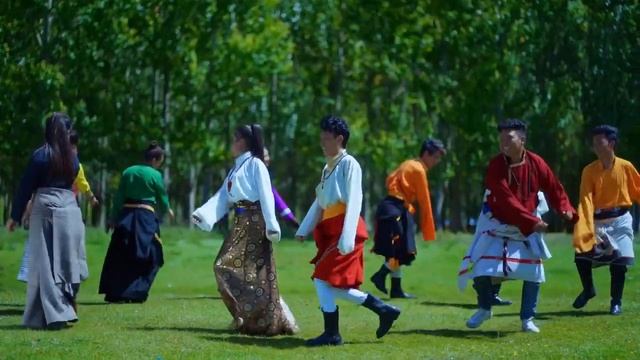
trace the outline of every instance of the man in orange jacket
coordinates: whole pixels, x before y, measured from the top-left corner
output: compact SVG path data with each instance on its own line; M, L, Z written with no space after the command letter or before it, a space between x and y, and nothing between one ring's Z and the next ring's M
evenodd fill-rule
M640 203L640 175L632 163L615 155L615 150L618 140L618 129L609 125L599 125L592 130L592 147L598 159L586 166L582 173L580 191L579 220L574 228L573 243L576 252L575 261L583 289L573 303L573 307L579 309L585 306L589 300L596 295L591 268L608 265L611 277L610 293L611 299L609 312L613 315L620 315L622 311L622 297L627 269L635 263L634 244L633 220L629 210L634 203Z
M387 177L386 184L388 196L382 200L377 209L373 252L385 257L386 261L381 267L371 278L376 288L387 294L386 277L391 272L391 298L413 298L414 296L403 291L401 284L401 265L410 265L415 258L416 252L414 216L416 211L415 204L419 206L420 220L420 228L425 241L435 240L435 228L428 183L427 173L441 161L441 157L447 153L442 141L435 139L429 139L424 141L420 149L419 158L405 161Z

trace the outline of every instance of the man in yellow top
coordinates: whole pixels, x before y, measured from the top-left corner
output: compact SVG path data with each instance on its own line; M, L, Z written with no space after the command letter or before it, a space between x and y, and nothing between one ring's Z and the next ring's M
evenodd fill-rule
M445 147L441 141L436 139L429 139L424 141L421 147L419 158L404 161L400 166L387 177L386 184L388 196L382 200L377 209L373 252L379 255L385 256L386 261L381 267L370 279L380 291L387 293L386 282L386 276L391 272L391 298L413 298L414 296L403 291L401 284L401 265L411 265L416 256L415 227L413 217L416 211L415 204L419 206L420 220L420 227L425 241L435 240L435 230L427 176L427 172L438 164L446 153Z
M583 168L580 190L580 202L578 210L579 220L574 228L573 243L576 251L575 262L582 283L583 289L573 303L574 308L582 308L596 294L592 276L592 268L608 264L611 276L611 300L610 314L615 315L621 314L622 297L627 267L634 263L632 216L628 213L633 201L640 204L640 176L631 162L615 156L615 147L618 141L618 129L609 125L599 125L592 130L592 147L598 159Z

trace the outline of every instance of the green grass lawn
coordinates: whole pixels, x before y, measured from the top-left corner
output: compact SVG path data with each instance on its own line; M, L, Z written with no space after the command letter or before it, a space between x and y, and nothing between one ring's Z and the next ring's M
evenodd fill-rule
M108 305L97 293L97 285L109 238L104 232L90 229L86 237L91 277L82 286L79 296L79 322L72 327L58 332L26 330L20 326L26 286L15 279L26 235L23 230L10 234L0 229L0 359L48 358L85 359L101 358L142 359L211 358L252 359L303 358L308 359L447 358L480 359L497 358L550 359L573 358L640 358L640 288L637 269L633 268L628 274L622 317L609 316L609 270L599 269L594 273L598 294L583 311L574 311L570 306L580 288L573 262L569 236L553 234L547 238L554 257L546 263L547 283L542 285L537 322L542 331L539 335L520 333L519 309L521 282L508 282L503 287L502 296L514 300L514 306L494 308L494 317L477 330L465 329L465 321L474 311L475 296L470 287L462 294L456 288L457 267L471 239L469 234L441 234L435 243L419 243L419 255L413 266L405 269L405 290L417 295L419 299L392 301L404 311L390 333L380 341L374 337L378 317L361 307L341 302L341 332L347 345L333 348L304 348L304 339L318 335L322 330L322 318L309 276L312 269L308 262L315 252L314 244L284 240L276 246L280 290L299 322L301 332L294 336L267 338L242 336L226 330L231 318L218 296L212 269L212 262L221 244L220 235L173 227L163 231L165 263L145 304ZM379 267L381 259L367 252L366 257L367 278ZM368 280L363 286L363 290L374 291Z

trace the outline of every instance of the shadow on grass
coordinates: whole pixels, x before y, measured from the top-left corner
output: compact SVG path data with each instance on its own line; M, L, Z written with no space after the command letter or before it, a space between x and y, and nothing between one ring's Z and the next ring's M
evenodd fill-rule
M24 306L24 304L10 303L0 303L0 306L5 307L18 307L23 308Z
M364 345L379 344L383 344L384 342L384 340L380 339L379 340L371 341L344 341L344 344L347 345Z
M130 330L153 331L173 331L194 333L199 334L203 334L202 339L210 341L231 343L239 345L252 345L280 349L288 349L304 347L305 343L305 339L290 336L284 337L274 337L250 336L240 335L237 331L226 329L221 329L190 327L135 327ZM346 341L345 344L350 344L354 345L363 344L372 344L379 343L382 341L358 342L354 342Z
M23 314L23 310L17 309L0 309L0 316L19 316Z
M183 297L170 297L164 298L167 300L221 300L222 298L218 296L207 296L201 295L203 296Z
M475 339L498 338L503 338L516 332L514 331L494 331L472 330L450 329L435 329L431 330L427 329L416 329L412 330L393 331L389 334L398 334L425 335L442 337L455 338Z
M128 305L142 305L145 303L135 302L116 302L96 301L86 301L84 302L78 302L79 307L80 306L104 306L111 305L115 306Z
M185 332L205 334L226 335L237 335L238 333L237 331L228 329L203 328L193 327L156 327L147 326L143 327L134 327L130 328L131 330L148 331L172 331Z
M477 304L461 303L453 303L439 302L429 301L425 301L420 304L430 306L453 307L455 307L465 309L472 309L474 310L478 308Z
M89 301L85 301L83 302L77 302L78 306L101 306L108 305L111 304L103 301L97 301L93 302Z
M67 324L61 327L49 328L37 328L27 327L23 325L13 324L15 325L0 325L0 331L22 331L45 332L53 332L68 331L75 327L71 324Z
M0 325L0 331L7 331L24 330L28 330L27 328L21 325L13 324L15 325Z
M540 313L536 313L535 317L536 319L545 320L558 317L589 317L596 316L609 315L609 312L605 311L597 311L589 312L574 310L570 310L566 311L546 312ZM493 317L500 317L519 316L519 313L504 313L500 314L494 314Z
M250 345L280 349L290 349L304 347L305 343L304 339L293 337L261 337L239 336L231 336L227 337L217 336L204 336L203 339L218 342L224 342L247 346Z

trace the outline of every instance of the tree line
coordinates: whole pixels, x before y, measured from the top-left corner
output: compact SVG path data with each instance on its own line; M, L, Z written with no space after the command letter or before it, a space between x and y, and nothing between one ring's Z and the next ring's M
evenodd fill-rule
M385 176L404 159L417 156L420 142L427 137L441 138L450 150L444 162L428 174L439 226L461 231L477 215L483 190L482 181L488 160L497 153L496 122L507 117L520 117L530 124L528 147L543 156L560 177L573 201L577 199L581 168L595 157L590 150L589 128L604 122L621 128L619 154L640 166L640 40L640 9L638 1L617 1L407 0L275 0L253 1L147 0L7 0L0 3L0 185L4 218L30 154L42 141L43 117L55 110L68 111L80 135L80 157L95 192L103 199L103 207L86 211L91 224L102 225L122 169L141 160L141 151L152 138L162 141L169 155L163 173L180 223L187 223L190 212L216 190L232 162L229 150L233 130L238 124L257 123L264 125L274 183L300 218L311 202L324 160L319 147L318 120L327 113L342 115L350 124L352 136L347 149L361 161L365 194L364 214L370 219L377 202L385 196Z

